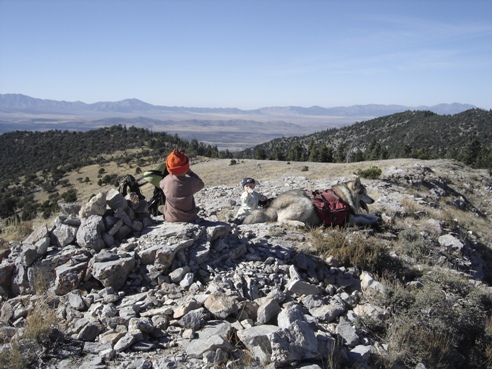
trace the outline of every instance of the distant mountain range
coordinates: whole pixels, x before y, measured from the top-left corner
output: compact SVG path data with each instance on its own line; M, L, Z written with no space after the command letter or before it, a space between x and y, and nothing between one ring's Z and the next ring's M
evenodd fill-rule
M456 103L413 107L398 105L382 105L374 104L327 108L318 106L306 107L295 106L277 107L267 107L251 110L243 110L236 108L207 108L164 106L152 105L137 99L127 99L115 102L100 102L88 104L79 101L73 102L39 99L20 94L0 94L0 133L19 130L34 131L58 130L85 131L119 124L144 128L157 132L165 132L178 135L184 139L194 139L216 146L220 149L240 150L280 137L289 137L309 134L332 128L339 128L363 121L410 110L429 111L443 115L453 115L476 107L472 105Z
M0 112L6 113L49 114L82 114L92 112L126 113L161 112L216 113L226 114L277 115L337 116L358 116L362 115L375 116L381 116L409 110L426 110L441 114L455 114L469 109L476 108L474 105L458 103L411 107L402 105L386 105L374 104L327 108L318 106L306 107L293 106L281 107L267 107L251 110L243 110L235 108L207 108L162 106L149 104L135 98L112 102L100 102L89 104L77 101L73 102L39 99L20 94L0 94Z

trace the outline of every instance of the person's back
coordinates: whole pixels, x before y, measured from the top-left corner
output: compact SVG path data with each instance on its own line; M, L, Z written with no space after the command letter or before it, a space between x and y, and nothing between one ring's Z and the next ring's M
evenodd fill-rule
M192 222L196 219L198 211L193 195L197 192L204 188L204 183L189 167L189 161L187 156L182 151L175 149L168 157L166 161L167 170L170 174L160 181L160 185L166 197L166 202L161 212L162 212L165 220L169 222Z

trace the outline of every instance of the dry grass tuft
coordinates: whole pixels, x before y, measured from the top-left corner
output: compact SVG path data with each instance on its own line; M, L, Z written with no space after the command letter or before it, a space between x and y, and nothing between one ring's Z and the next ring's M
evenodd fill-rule
M419 204L415 199L411 197L405 196L402 201L402 205L405 210L405 214L411 215L415 214L422 210L422 205Z
M24 332L21 338L16 337L11 341L9 350L4 350L0 352L0 367L4 368L19 369L28 367L35 365L35 361L39 359L37 355L37 350L42 350L41 345L46 346L47 342L50 342L50 335L57 327L57 318L54 310L48 306L45 298L40 298L36 300L35 305L29 312L25 322Z
M21 353L21 349L17 341L11 343L8 349L6 344L0 352L0 368L18 369L22 369L27 367L28 362L25 358Z
M388 354L386 358L392 365L402 363L413 368L417 364L423 362L427 366L434 368L448 368L450 363L449 358L452 357L454 347L454 341L449 333L441 331L437 331L429 327L419 324L419 322L409 319L402 319L393 323L390 327L387 338L388 342Z
M32 267L32 274L30 282L33 292L37 295L43 295L47 293L52 277L49 270L45 270L40 267Z
M412 258L417 263L422 264L426 264L431 265L432 263L431 254L434 247L430 240L422 236L418 229L414 228L405 228L399 232L398 236L398 240L394 246L395 251L399 254L405 255Z
M341 338L337 337L334 343L330 347L328 356L326 359L326 368L329 369L337 369L341 368L342 362L343 362L340 348L341 344Z
M384 294L375 297L377 303L392 312L392 316L387 322L378 322L377 328L386 327L386 331L378 332L388 344L388 351L384 358L386 362L385 367L394 367L401 364L412 367L422 362L426 367L437 368L462 367L466 359L470 368L486 367L491 357L492 337L489 333L492 329L490 321L492 302L492 294L470 285L468 281L458 274L432 269L421 276L422 288L409 288L396 280L382 280L386 288Z
M33 222L21 222L16 224L10 225L3 227L2 231L0 234L0 249L5 249L9 247L8 244L11 241L21 241L25 239L32 233L33 229Z
M44 342L48 340L50 334L58 325L58 320L54 309L49 306L45 298L40 298L36 300L34 308L29 313L26 319L24 337L34 339L39 342Z
M383 270L395 268L394 261L389 255L387 248L375 239L366 237L359 233L350 233L343 229L337 228L333 228L322 233L319 229L312 229L308 235L312 249L316 255L324 259L331 257L343 266L354 266L373 273L382 274Z

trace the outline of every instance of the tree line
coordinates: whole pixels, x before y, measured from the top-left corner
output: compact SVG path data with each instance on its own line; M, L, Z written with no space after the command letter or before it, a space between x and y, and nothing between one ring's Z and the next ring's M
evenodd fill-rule
M426 160L445 158L455 159L473 168L482 168L492 170L492 152L491 147L484 144L477 138L471 138L463 147L450 151L444 153L426 148L420 148L414 149L408 145L404 145L399 152L391 154L387 147L383 146L380 142L373 140L363 152L360 148L352 150L341 143L335 148L325 144L317 145L312 140L307 147L296 141L286 151L274 146L271 153L261 146L255 148L251 157L257 160L298 161L333 163L347 163L367 161L387 160L393 158L410 158ZM239 154L236 158L246 158L249 156Z
M474 168L483 168L492 169L492 112L479 109L473 109L452 116L436 114L428 111L409 111L375 119L338 129L331 129L300 137L282 137L253 147L236 154L235 158L251 158L261 160L304 161L342 163L401 158L433 159L450 158L458 160Z

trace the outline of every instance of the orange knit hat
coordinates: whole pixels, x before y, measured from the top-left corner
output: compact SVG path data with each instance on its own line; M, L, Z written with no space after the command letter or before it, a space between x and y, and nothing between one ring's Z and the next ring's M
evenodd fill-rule
M166 162L166 166L169 173L176 175L180 175L185 174L188 170L190 166L189 160L187 156L182 151L178 149L174 149L168 156Z

